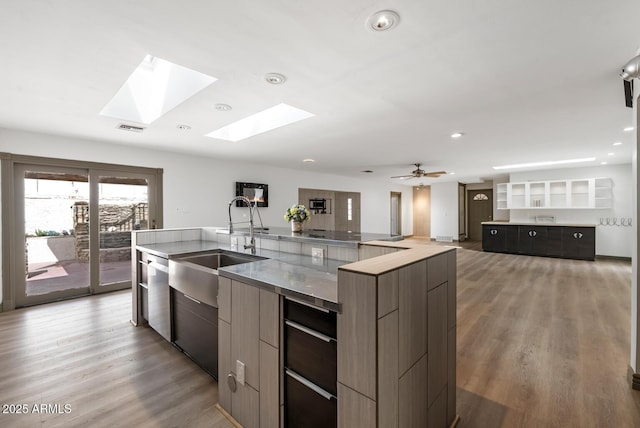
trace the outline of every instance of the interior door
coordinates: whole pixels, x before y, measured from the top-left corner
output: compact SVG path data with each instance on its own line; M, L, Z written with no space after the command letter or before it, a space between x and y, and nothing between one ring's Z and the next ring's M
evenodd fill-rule
M473 241L482 241L482 222L491 221L493 212L493 193L491 189L484 189L482 190L469 190L467 194L468 195L469 229L469 239Z
M391 203L391 229L390 231L391 235L402 235L401 218L401 192L391 192L390 205Z

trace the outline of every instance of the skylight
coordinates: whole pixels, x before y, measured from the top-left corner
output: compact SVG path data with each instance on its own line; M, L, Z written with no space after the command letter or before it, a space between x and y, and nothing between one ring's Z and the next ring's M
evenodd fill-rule
M289 105L281 103L260 112L239 120L209 133L205 136L235 142L296 122L315 116L313 114Z
M216 78L147 54L140 65L136 68L116 94L99 113L102 115L145 124L151 123L189 98L216 81Z

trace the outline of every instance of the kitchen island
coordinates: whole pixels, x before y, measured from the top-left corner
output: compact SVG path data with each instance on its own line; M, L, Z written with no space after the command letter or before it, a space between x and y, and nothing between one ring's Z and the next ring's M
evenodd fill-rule
M311 426L430 426L447 427L455 421L455 249L449 247L414 245L402 242L382 241L335 240L336 235L317 237L281 235L260 240L256 254L263 259L220 268L217 301L217 336L219 407L245 427L294 426L315 422ZM162 249L169 258L216 249L244 251L244 230L229 236L203 227L197 240L193 229L154 237L138 231L135 239L136 275L144 253L156 257ZM135 324L144 324L144 298L134 299ZM158 237L177 240L170 242L158 242Z

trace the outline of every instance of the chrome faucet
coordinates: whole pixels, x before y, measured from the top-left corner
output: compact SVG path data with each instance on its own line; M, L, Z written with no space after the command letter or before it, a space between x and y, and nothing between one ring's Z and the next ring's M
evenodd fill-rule
M249 228L250 240L250 244L244 246L244 250L251 248L251 254L256 254L255 236L254 229L252 203L247 197L243 196L237 196L230 201L228 205L229 221L229 235L233 234L233 224L231 214L231 207L233 203L240 200L247 204L249 210L250 224Z

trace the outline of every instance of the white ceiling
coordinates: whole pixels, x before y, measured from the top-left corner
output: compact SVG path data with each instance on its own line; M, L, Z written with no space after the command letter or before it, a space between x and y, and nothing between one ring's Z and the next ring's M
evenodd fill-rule
M382 180L411 171L413 162L421 162L427 171L444 170L456 173L436 180L461 180L492 177L494 165L588 157L611 163L630 163L634 133L621 130L633 124L632 109L625 108L620 69L640 48L640 1L563 0L461 1L439 0L326 0L319 2L272 0L163 0L3 1L0 20L0 126L189 153L361 177L365 169L375 171L366 177ZM114 129L121 121L98 115L147 53L216 77L218 81L148 126L141 135ZM316 117L235 143L207 138L203 134L281 102L312 112ZM367 17L381 9L393 9L402 16L399 27L379 34L364 27ZM285 85L273 86L263 80L267 72L282 72L288 79ZM225 113L213 109L216 103L230 104L234 110ZM431 183L435 179L405 180L405 184ZM466 134L456 141L448 136L456 130ZM187 132L176 129L179 123L193 127ZM304 157L317 160L312 164L302 164ZM611 147L618 140L624 145Z

